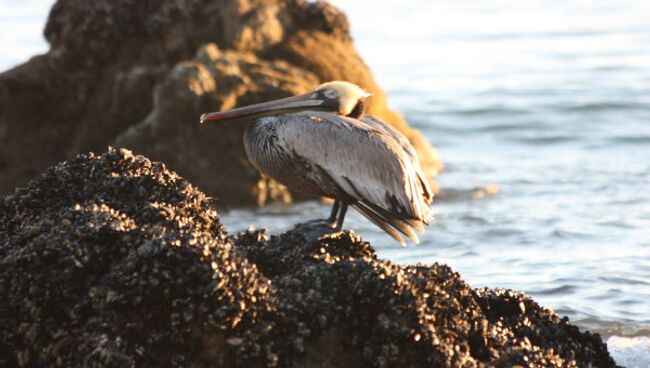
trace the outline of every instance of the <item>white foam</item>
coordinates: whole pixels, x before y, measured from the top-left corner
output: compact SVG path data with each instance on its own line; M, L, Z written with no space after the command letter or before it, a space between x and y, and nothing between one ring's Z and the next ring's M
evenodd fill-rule
M633 338L617 336L612 336L607 341L609 351L617 364L629 368L645 368L650 367L650 338L646 337L633 337Z

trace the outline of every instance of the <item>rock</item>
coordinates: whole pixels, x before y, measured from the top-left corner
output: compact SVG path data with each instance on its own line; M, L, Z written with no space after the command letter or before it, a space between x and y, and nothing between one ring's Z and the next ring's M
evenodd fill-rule
M130 0L59 0L52 9L44 33L51 46L50 51L0 75L0 192L10 192L52 164L89 150L100 151L110 144L131 148L174 166L178 171L219 201L221 206L263 203L268 200L288 201L292 198L286 188L262 177L249 163L243 150L242 133L244 127L231 124L200 126L198 120L201 113L274 99L308 91L323 81L342 79L358 84L373 93L368 111L393 124L413 141L426 172L433 178L441 168L441 161L429 143L397 113L388 107L385 95L354 48L345 16L331 4L302 0L198 0L145 2Z
M599 335L584 332L522 294L508 290L472 289L450 268L442 264L405 266L379 259L371 246L350 230L328 235L308 243L298 230L271 237L263 231L250 230L229 238L207 196L163 165L123 150L111 150L101 155L85 154L53 167L14 194L0 199L0 366L171 366L246 367L269 366L312 367L407 366L476 367L480 366L611 367L615 365Z
M134 366L157 366L184 363L189 355L196 364L206 352L197 350L202 339L217 347L225 345L227 336L224 332L237 326L240 322L255 319L256 306L267 299L268 280L257 272L256 267L236 254L205 195L160 163L155 163L125 150L112 150L102 156L84 155L54 167L14 195L0 199L0 283L3 289L0 303L1 321L0 366ZM219 359L227 361L227 354L209 362L215 366L224 366Z

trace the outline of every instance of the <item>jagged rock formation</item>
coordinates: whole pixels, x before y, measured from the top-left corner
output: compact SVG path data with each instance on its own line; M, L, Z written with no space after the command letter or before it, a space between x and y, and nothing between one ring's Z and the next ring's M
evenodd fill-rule
M398 366L421 367L541 366L548 367L610 367L615 365L599 335L584 332L522 294L510 291L471 288L445 264L402 266L376 258L373 247L348 230L309 242L296 230L273 238L261 231L249 231L230 238L205 195L163 165L123 150L111 150L101 155L86 154L53 167L14 194L0 198L0 366L150 366L253 367L260 366L331 367Z
M209 0L164 1L102 0L59 0L53 7L44 33L51 46L50 51L0 75L0 192L10 192L55 162L73 157L79 152L104 150L108 144L128 147L169 164L224 205L262 203L269 199L288 201L290 197L285 188L261 177L247 161L242 144L243 126L229 124L199 127L198 120L201 113L253 103L308 91L322 81L342 79L358 84L373 92L368 111L392 123L413 141L424 169L433 177L441 168L439 157L418 131L410 128L398 114L388 108L385 96L354 49L345 15L328 3L299 0Z

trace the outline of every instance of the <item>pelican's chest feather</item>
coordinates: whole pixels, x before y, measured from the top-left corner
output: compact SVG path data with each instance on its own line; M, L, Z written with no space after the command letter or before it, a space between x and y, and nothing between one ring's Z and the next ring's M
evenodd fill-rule
M306 142L314 138L307 132L301 132L301 128L304 129L305 117L300 114L289 114L281 116L262 118L257 120L250 125L246 131L244 141L247 154L250 160L259 171L296 190L318 195L328 195L315 182L314 176L320 175L319 168L313 166L302 157L296 153L296 139L288 139L288 136L299 137L300 142L308 146L315 143Z
M280 136L282 125L286 124L286 121L280 117L266 117L253 121L246 130L244 137L244 141L246 152L250 160L259 170L268 175L274 177L287 175L288 168L291 168L291 151L290 147L285 147Z

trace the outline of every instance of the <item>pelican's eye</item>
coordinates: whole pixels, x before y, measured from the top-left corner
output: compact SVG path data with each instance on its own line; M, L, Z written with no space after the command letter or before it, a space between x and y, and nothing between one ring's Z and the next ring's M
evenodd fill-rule
M326 98L333 99L337 99L338 97L338 93L336 90L332 89L325 89L323 92L323 93Z

